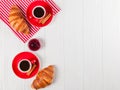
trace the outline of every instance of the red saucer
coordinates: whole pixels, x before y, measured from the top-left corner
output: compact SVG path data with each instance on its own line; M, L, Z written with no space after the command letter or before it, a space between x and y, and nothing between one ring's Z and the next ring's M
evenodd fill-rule
M30 23L36 26L41 27L48 25L51 21L53 17L53 13L52 9L48 3L43 1L36 1L32 2L28 7L27 11L26 15L27 13L27 18ZM41 19L37 19L32 15L32 11L34 7L36 7L37 6L43 6L45 8L46 12L46 13L51 14L51 17L43 24L39 23L39 20Z
M37 71L38 72L40 65L39 66L39 61L38 57L33 54L34 53L28 52L22 52L18 54L14 57L12 64L12 68L14 72L17 76L21 78L26 79L33 77L35 74L36 76ZM36 60L36 62L35 62L37 66L33 72L28 76L27 74L20 71L19 71L18 67L18 63L23 59L27 59L31 61L30 62L33 60Z

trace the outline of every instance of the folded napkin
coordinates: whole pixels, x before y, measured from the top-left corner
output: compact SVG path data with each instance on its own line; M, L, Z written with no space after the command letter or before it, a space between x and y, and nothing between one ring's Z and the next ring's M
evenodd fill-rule
M35 27L37 26L30 25L30 28L31 34L27 35L25 35L21 33L17 32L14 30L13 29L10 25L8 21L9 11L11 6L14 5L19 5L17 6L21 7L22 10L25 17L26 17L26 15L27 7L34 1L39 1L37 0L1 0L0 3L0 11L1 9L0 14L0 19L1 19L8 25L18 38L20 38L24 43L32 37L36 32L40 30L40 27ZM53 12L53 16L54 15L60 11L60 8L51 0L38 0L40 1L44 1L48 3L52 8Z

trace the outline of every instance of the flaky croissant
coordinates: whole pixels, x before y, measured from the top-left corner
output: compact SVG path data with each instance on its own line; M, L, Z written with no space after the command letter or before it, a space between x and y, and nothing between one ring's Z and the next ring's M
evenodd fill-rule
M36 78L33 82L32 84L32 88L36 90L42 88L43 88L51 84L54 78L54 67L55 66L51 65L47 67L42 70L37 74Z
M25 20L25 19L21 11L18 6L14 5L13 5L10 10L8 20L9 18L9 22L12 28L13 28L17 31L25 34L29 34L30 33L29 28L26 21Z

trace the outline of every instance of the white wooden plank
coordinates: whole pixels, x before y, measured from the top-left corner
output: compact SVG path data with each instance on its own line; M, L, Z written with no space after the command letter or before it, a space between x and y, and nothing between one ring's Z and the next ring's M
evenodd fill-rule
M119 31L120 23L120 5L119 7L120 1L118 0L104 0L103 5L103 32L104 30L103 35L103 47L104 53L103 52L104 63L104 84L105 90L119 90L120 88L120 69L119 71L120 65L120 54L119 56L120 50L120 29Z
M63 31L61 22L63 22L63 19L58 18L61 17L63 18L62 11L61 14L60 12L58 16L57 14L57 18L54 20L53 21L50 25L44 28L45 32L46 30L45 37L45 59L43 61L44 67L52 64L55 65L56 69L56 75L55 75L56 77L53 84L50 86L44 89L47 90L52 90L54 88L55 90L59 90L58 89L64 90L64 71L65 73L64 68L64 62L63 47Z
M77 0L76 1L72 1L66 0L65 8L63 9L64 15L63 22L64 20L63 26L62 24L61 28L63 32L63 42L64 40L63 44L64 52L65 68L65 86L64 90L83 90L83 1L81 0L77 1Z
M83 75L84 80L83 84L84 86L84 90L104 90L103 85L103 69L102 64L103 66L102 49L103 49L102 42L102 20L101 16L102 10L102 4L101 0L84 0L84 19L83 24L84 22L83 35L83 39L84 43L83 47L84 53L83 51L84 55L84 59L83 66L84 66L83 71L84 77Z
M23 85L25 83L21 83L24 81L22 80L15 76L15 75L12 70L12 61L16 53L17 53L23 50L22 43L19 43L19 39L17 39L15 35L10 31L9 27L2 22L1 27L0 29L2 33L1 38L2 42L1 40L2 44L1 53L2 56L0 57L4 58L0 61L2 62L1 65L2 63L1 67L1 71L2 75L1 73L2 77L1 75L2 83L1 81L2 89L0 90L4 90L13 89L13 90L19 88L19 89L23 89L24 88Z
M3 88L4 81L3 79L4 77L4 53L6 53L2 51L4 51L4 37L5 39L4 32L4 28L0 27L0 37L1 35L0 40L1 43L0 48L0 62L1 60L0 67L0 73L1 71L0 76L0 81L3 83L0 83L0 89L3 90L4 86ZM0 25L4 24L3 23L0 19Z

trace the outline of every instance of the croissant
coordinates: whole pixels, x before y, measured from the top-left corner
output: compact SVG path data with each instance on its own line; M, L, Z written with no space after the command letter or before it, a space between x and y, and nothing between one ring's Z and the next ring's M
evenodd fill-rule
M25 34L29 34L30 33L29 28L26 21L25 20L23 15L21 11L18 6L14 5L13 5L10 10L8 20L9 18L9 22L12 28L13 28L17 31Z
M31 86L32 86L32 88L36 90L42 88L43 88L51 84L54 78L54 67L55 66L51 65L47 67L42 70L37 74L36 78L33 82Z

